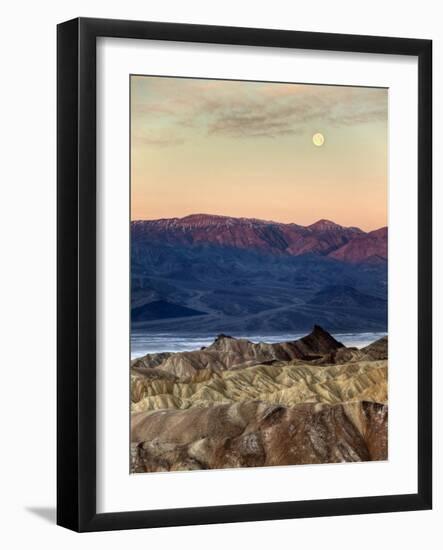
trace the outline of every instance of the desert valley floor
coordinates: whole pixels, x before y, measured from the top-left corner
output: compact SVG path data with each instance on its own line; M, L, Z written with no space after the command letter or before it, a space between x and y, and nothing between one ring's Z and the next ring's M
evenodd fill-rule
M361 349L346 347L319 326L315 326L310 334L298 340L278 343L255 343L221 334L208 346L196 351L153 353L133 360L131 365L131 473L347 462L386 460L388 452L387 428L388 416L387 375L388 341L385 337Z

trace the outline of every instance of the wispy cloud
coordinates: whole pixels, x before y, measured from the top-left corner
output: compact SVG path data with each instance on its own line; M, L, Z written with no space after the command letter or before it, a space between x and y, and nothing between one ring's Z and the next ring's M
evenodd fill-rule
M192 128L193 133L205 137L252 138L274 138L278 136L301 134L309 124L330 124L336 127L387 121L387 90L361 88L282 84L216 81L146 77L137 77L141 79L133 96L133 121L144 129L144 136L137 142L160 147L182 144L186 139L186 132ZM154 135L161 120L161 134Z
M209 135L223 135L233 137L266 137L271 138L283 135L288 135L300 133L301 129L294 126L291 122L275 116L269 116L269 114L260 115L256 115L249 113L244 113L240 114L221 115L216 118L209 124L207 130Z

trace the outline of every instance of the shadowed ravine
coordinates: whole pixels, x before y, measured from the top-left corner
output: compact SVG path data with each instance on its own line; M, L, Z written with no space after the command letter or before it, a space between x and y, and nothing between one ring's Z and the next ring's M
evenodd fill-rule
M274 344L254 343L220 334L210 346L191 352L149 354L132 361L131 370L131 472L142 472L345 462L352 462L387 459L387 337L361 349L345 347L319 326L315 326L310 334L296 341Z

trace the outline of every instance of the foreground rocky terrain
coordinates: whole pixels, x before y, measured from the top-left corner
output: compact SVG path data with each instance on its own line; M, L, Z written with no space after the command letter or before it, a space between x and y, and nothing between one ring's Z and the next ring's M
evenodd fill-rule
M383 460L387 459L387 372L388 343L385 337L362 349L345 347L319 326L315 326L310 334L299 340L274 344L260 343L219 335L211 345L198 351L174 353L150 354L131 362L131 472L142 472L218 468Z

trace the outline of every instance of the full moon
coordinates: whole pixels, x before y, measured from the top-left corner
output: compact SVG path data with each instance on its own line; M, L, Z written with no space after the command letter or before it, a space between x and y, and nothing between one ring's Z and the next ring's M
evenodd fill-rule
M322 133L315 133L312 138L313 144L318 147L321 147L324 143L325 139Z

